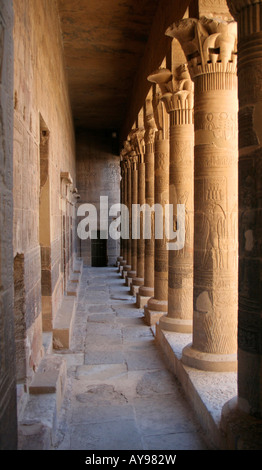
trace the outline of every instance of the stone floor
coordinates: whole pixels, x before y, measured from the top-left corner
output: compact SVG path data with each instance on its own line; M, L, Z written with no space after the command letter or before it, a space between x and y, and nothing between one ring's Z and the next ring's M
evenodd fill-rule
M143 322L143 311L135 308L135 301L115 267L108 268L84 268L80 288L71 348L70 351L61 351L67 361L68 374L67 389L61 412L56 438L56 450L204 450L208 448L206 444L200 427L186 401L181 388L174 377L167 369L161 353L157 348L152 330Z

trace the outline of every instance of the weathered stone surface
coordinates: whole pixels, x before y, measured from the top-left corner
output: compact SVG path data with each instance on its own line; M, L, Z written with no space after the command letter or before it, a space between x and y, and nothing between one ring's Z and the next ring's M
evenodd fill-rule
M61 305L57 313L54 321L53 330L53 345L54 349L65 349L63 348L69 349L71 344L71 340L73 328L75 314L75 310L76 306L75 298L70 296L71 297L64 297Z
M85 333L85 359L89 357L91 363L79 365L70 369L67 385L66 397L63 404L56 436L56 448L61 450L78 449L92 450L107 449L152 449L157 440L162 443L161 449L171 449L178 441L180 448L205 449L206 447L198 426L194 421L175 379L166 369L155 343L151 330L144 322L134 303L119 301L113 305L118 313L117 327L122 331L121 336L112 336L110 332L114 330L115 322L109 327L108 323L102 324L96 323L91 327L100 328L103 334L95 334L95 330L90 331L84 328L84 324L90 325L88 319L83 317L80 311L76 311L76 323L82 324L82 329ZM106 271L108 284L113 291L120 281L116 268L101 269L101 277ZM93 363L94 352L102 351L99 364ZM128 287L123 287L121 296L128 298ZM84 272L94 273L93 268L85 268ZM124 356L124 363L113 363L116 359L121 361ZM110 352L110 347L114 347L114 356ZM92 316L100 317L99 311ZM182 438L185 432L185 443ZM87 294L83 294L85 299Z
M23 342L25 322L21 321L21 326L14 325L13 260L12 246L13 228L13 198L12 194L13 184L13 66L14 62L13 39L13 9L12 2L6 2L1 0L0 5L1 14L0 21L0 139L0 213L1 235L0 274L0 424L0 450L15 450L17 443L16 387L15 340L14 333L19 331L19 339ZM24 354L23 363L19 371L24 375ZM18 313L16 309L16 321ZM22 310L20 320L23 315Z
M92 204L96 207L98 216L98 231L100 228L100 196L108 196L109 210L113 204L119 203L120 193L120 182L119 159L112 151L112 141L110 135L103 131L89 132L79 130L77 133L76 154L77 162L77 184L80 197L79 201L76 205L88 203ZM85 266L92 266L92 241L89 239L85 240L78 240L77 245L78 254L83 260ZM107 260L105 260L105 265L115 265L116 260L119 255L120 244L119 240L113 240L109 235L107 242ZM78 217L78 222L84 218ZM113 219L109 218L110 225Z

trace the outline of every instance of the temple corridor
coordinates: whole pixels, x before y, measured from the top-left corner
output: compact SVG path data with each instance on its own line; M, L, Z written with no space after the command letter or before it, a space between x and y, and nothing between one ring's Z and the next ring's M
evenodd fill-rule
M0 0L0 450L167 450L262 450L262 0Z
M116 268L84 268L80 287L70 351L60 351L67 363L67 385L56 436L55 449L62 450L193 450L207 449L201 429L177 381L172 373L168 371L160 350L156 346L151 328L144 323L142 310L135 308L133 297L117 272Z

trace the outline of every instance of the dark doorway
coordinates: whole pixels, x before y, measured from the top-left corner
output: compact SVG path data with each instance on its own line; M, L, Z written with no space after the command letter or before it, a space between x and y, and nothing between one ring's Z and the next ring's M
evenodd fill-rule
M101 236L100 231L97 231L97 239L93 239L92 238L91 243L92 267L103 267L107 266L107 239L101 239Z

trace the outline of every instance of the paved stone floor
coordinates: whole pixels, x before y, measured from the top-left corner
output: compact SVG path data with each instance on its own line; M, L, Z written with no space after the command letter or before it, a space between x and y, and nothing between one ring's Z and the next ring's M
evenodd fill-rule
M61 450L200 450L207 449L200 427L184 397L181 389L175 378L167 369L160 352L156 346L151 328L145 325L143 318L143 311L135 308L135 297L131 296L116 268L84 268L79 293L71 350L66 352L61 351L67 361L68 373L67 391L60 415L60 419L56 439L56 449Z

